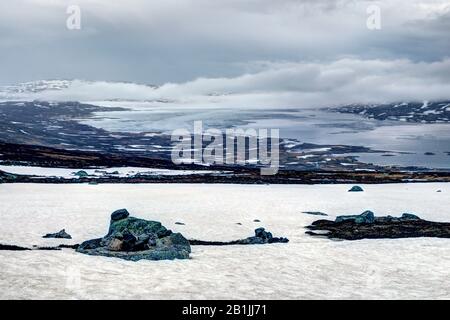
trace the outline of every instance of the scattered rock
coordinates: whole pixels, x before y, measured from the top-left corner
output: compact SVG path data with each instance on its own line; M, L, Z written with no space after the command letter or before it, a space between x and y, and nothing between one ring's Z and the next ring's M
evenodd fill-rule
M62 249L58 247L46 247L34 246L35 248L35 250L48 251L58 251Z
M42 247L35 245L32 246L32 248L23 247L14 245L10 245L0 244L0 250L16 251L20 251L39 250L60 250L63 248L77 249L79 245L77 244L71 245L63 244L58 245L60 246L52 247Z
M414 221L414 220L416 221L421 220L418 216L413 214L407 213L403 213L399 220L404 221L412 221L410 220Z
M305 212L301 212L309 215L322 216L329 216L325 213L316 211L303 211Z
M365 191L361 188L363 187L357 186L353 186L352 188L347 191L350 192L360 192Z
M160 222L152 221L130 217L126 208L113 212L108 233L103 238L88 240L79 245L77 252L88 254L120 258L133 261L137 261L143 259L151 260L182 259L187 259L191 251L189 241L183 237L180 233L174 233L170 230L166 229Z
M121 209L114 211L111 215L111 219L112 221L116 221L127 218L129 216L129 212L125 209Z
M373 212L369 211L366 211L359 215L348 215L340 216L336 217L335 222L340 222L348 220L353 221L358 224L363 223L372 223L375 221L375 217Z
M331 239L357 240L362 239L395 238L422 237L429 237L450 238L450 223L435 222L424 220L413 214L405 213L400 217L385 216L381 217L374 217L372 212L368 211L358 216L349 216L337 217L335 221L327 220L317 220L307 227L310 231L305 232L313 236L325 236Z
M14 181L18 179L18 176L17 175L5 172L4 173L5 178L4 176L4 178L5 180Z
M79 170L81 171L78 171L72 174L76 175L74 176L83 177L87 177L88 175L89 174L85 171L83 170Z
M50 233L43 236L43 238L55 238L68 239L72 239L71 235L66 232L65 229L63 229L56 233Z
M441 193L442 191L443 190L438 190L435 192Z
M14 245L0 244L0 250L13 251L27 251L32 249L28 248L27 248Z
M288 238L278 237L272 237L272 233L268 232L263 228L256 228L255 231L255 236L250 237L243 239L235 240L227 242L215 241L191 240L189 241L191 245L215 245L219 246L226 245L239 245L260 244L283 243L289 242Z

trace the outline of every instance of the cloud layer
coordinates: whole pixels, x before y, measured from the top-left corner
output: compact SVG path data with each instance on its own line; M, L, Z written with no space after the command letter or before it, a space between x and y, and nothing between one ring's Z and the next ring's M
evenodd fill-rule
M31 94L28 98L93 101L114 99L150 101L167 100L176 105L246 107L309 107L364 102L374 102L449 99L450 85L450 0L391 0L369 1L343 0L246 0L213 1L209 0L120 1L98 0L60 1L56 0L18 0L0 3L0 85L42 79L83 79L91 81L72 81L67 89ZM71 31L66 28L66 7L75 4L80 5L82 16L81 31ZM377 4L381 10L381 30L369 30L366 26L367 6ZM114 81L159 84L157 89L144 85Z
M280 63L261 62L258 67L259 71L242 75L237 77L201 78L183 83L167 83L157 88L133 83L91 82L77 80L64 83L62 90L46 90L35 93L10 94L8 98L25 99L97 101L110 100L125 101L144 102L143 106L147 105L182 106L199 108L204 107L230 107L245 108L320 107L354 103L375 103L450 99L450 59L434 62L415 62L406 59L392 60L367 60L347 58L328 63L303 62L299 63L288 62Z
M133 0L121 1L99 0L16 0L0 2L0 85L42 79L67 78L148 83L185 82L198 78L232 78L255 70L258 61L283 62L305 62L329 64L349 57L364 60L382 59L387 60L407 59L416 62L432 62L446 59L450 50L449 32L450 0L392 0L370 1L344 0L249 0L245 1L237 0L163 0L157 1ZM71 31L66 28L66 7L78 3L82 13L81 31ZM382 29L377 32L366 28L367 7L374 3L381 7Z

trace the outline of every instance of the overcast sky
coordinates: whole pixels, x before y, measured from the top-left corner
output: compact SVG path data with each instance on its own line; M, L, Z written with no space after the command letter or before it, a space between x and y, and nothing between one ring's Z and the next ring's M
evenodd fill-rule
M266 95L269 90L278 93L276 100L288 104L298 97L308 102L338 100L369 100L381 97L386 100L407 98L409 92L413 98L450 98L450 1L387 0L383 1L319 0L121 0L15 0L0 2L0 84L10 84L41 79L76 79L114 81L127 81L165 86L157 93L141 92L134 87L133 92L148 98L188 94L235 93L250 96L258 95L262 102L274 98ZM81 30L68 30L66 26L67 6L77 4L81 9ZM373 3L381 8L381 30L369 30L365 24L368 17L366 10ZM327 98L321 97L322 92L334 93Z

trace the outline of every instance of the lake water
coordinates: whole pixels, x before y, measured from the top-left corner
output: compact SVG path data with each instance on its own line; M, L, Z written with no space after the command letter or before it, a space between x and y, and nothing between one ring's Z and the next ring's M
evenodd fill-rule
M386 153L372 153L356 154L361 161L384 165L421 166L432 168L450 169L450 156L446 153L450 152L450 124L443 123L437 124L407 123L396 121L368 119L352 114L342 114L313 109L295 109L275 110L271 109L253 110L246 110L233 108L227 109L207 109L171 108L164 109L159 107L117 112L102 112L89 119L82 119L84 123L112 131L140 132L147 131L158 131L168 133L177 128L186 128L192 130L194 121L202 120L204 129L212 127L223 129L231 127L252 128L279 128L281 138L295 139L301 142L313 143L317 144L365 146L373 149L386 151Z

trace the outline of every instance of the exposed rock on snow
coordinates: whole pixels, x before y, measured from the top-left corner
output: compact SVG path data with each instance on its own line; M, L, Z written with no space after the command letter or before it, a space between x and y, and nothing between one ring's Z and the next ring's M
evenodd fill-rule
M259 244L282 243L286 243L290 241L286 238L280 237L273 237L272 233L268 232L263 228L256 228L255 231L255 236L250 237L243 239L235 240L227 242L213 241L193 240L189 240L191 245L238 245Z
M360 192L365 191L361 188L363 187L358 186L354 186L348 191L351 192Z
M23 251L32 250L29 248L23 247L14 245L2 244L0 244L0 250L13 251Z
M336 217L335 222L350 221L351 221L357 224L364 223L372 223L375 221L375 217L373 212L369 211L366 211L359 215L354 215L340 216Z
M78 171L72 174L76 175L74 176L83 177L87 177L88 175L89 174L85 171L83 170L79 170L81 171Z
M56 233L49 233L43 236L43 238L57 238L68 239L72 239L71 235L66 232L65 229L63 229Z
M43 247L35 245L32 246L32 248L25 247L14 245L4 244L0 244L0 250L5 251L19 251L40 250L60 250L64 248L73 249L77 249L79 245L79 244L68 245L66 244L61 244L57 246Z
M121 209L114 211L111 215L111 220L116 221L127 218L129 216L129 212L125 209Z
M97 255L120 258L128 260L137 261L142 259L153 260L158 260L187 259L191 251L189 243L180 233L174 233L162 226L160 222L146 220L130 217L127 209L121 209L113 212L108 233L105 237L98 239L94 239L83 242L77 249L78 252L93 255Z
M306 228L314 231L307 231L306 233L313 236L324 235L331 239L336 239L357 240L361 239L396 238L423 237L427 237L450 238L450 223L446 222L435 222L424 220L413 214L405 213L399 218L390 216L379 217L375 217L372 211L367 211L362 214L354 216L338 216L335 221L325 220L318 220L314 222Z
M310 215L323 216L328 216L328 214L322 212L316 211L303 211L302 213Z

